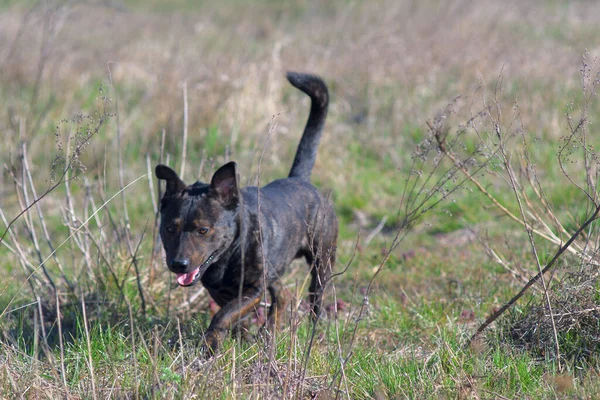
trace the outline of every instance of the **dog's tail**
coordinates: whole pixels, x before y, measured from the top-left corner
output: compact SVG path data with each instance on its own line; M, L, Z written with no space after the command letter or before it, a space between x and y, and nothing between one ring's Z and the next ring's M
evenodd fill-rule
M294 177L309 181L316 158L317 150L327 115L329 96L327 87L321 78L313 75L293 72L287 72L287 78L292 85L307 94L311 99L311 108L304 132L298 147L292 167L288 177Z

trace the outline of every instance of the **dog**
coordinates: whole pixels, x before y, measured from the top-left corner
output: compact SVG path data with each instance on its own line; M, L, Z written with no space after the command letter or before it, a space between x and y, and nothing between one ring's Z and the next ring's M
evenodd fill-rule
M212 177L210 184L199 182L187 186L174 170L164 165L156 165L155 172L157 178L166 181L166 188L160 204L160 235L166 254L166 263L180 286L191 286L200 281L220 308L211 321L204 338L204 346L212 355L218 350L229 330L237 327L259 304L268 291L271 301L266 324L268 328L279 328L290 297L281 279L293 259L304 257L310 267L311 279L309 294L313 323L319 319L324 288L331 275L335 263L338 223L332 204L309 182L328 110L329 95L327 87L319 77L308 74L287 72L288 81L311 98L310 113L288 177L274 181L263 187L240 187L236 162L230 162L219 168Z

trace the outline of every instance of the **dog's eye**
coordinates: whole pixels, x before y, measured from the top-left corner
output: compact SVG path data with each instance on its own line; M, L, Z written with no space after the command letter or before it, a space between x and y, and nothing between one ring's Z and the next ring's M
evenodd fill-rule
M166 226L166 231L170 233L174 233L175 232L175 228L172 226L168 226L167 228Z
M206 235L204 234L208 233L209 229L206 227L202 227L197 230L197 233L201 235Z

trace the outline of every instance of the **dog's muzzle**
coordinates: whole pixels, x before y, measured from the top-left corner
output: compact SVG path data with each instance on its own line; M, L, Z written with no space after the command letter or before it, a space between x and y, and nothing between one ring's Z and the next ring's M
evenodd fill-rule
M209 256L205 262L198 267L191 271L187 273L176 273L176 277L177 281L180 286L191 286L195 284L204 273L211 264L215 257L215 252ZM177 262L179 266L180 265L184 265L187 267L188 260L183 260L183 262L179 260L174 260L173 263Z

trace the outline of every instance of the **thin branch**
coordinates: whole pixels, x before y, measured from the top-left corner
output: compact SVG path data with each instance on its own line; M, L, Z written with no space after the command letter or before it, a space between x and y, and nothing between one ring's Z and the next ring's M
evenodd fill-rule
M183 101L184 105L183 124L182 153L181 157L182 161L180 169L180 173L179 175L182 180L184 179L185 168L186 164L187 149L188 131L188 102L187 81L184 80L183 85Z
M96 213L103 209L116 197L124 190L125 190L146 176L145 174L140 176L131 182L122 189L118 191L105 202L102 205L98 210L87 219L58 246L57 246L55 250L44 259L27 277L16 292L0 314L1 319L10 307L16 298L17 294L22 290L25 284L29 282L34 275L40 270L47 260L51 258L56 251L57 251L65 244L94 217Z
M598 215L600 212L600 206L595 209L595 210L591 217L588 218L584 223L556 253L549 263L539 272L532 278L528 282L512 299L489 317L481 324L477 330L467 342L467 347L492 323L525 294L527 290L541 278L544 274L550 270L559 258L571 245L576 239L582 231L586 229L592 222L596 220Z

